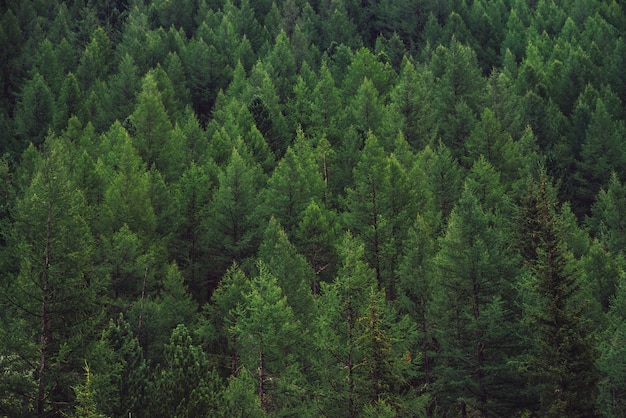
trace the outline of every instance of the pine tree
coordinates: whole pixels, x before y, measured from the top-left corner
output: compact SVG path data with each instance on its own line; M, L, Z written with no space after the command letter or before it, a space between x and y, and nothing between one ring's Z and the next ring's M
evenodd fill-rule
M386 155L376 136L370 133L366 140L365 146L354 169L355 187L347 190L347 202L348 212L346 216L346 225L358 234L366 246L366 258L369 264L375 271L379 286L390 286L390 274L383 250L384 243L389 239L390 229L389 220L386 216L385 209L385 190L387 178L386 161Z
M150 198L150 173L146 171L145 163L140 157L128 133L117 121L110 129L101 145L103 151L101 168L104 175L108 180L101 209L100 225L98 225L100 231L117 231L125 224L134 232L138 233L143 238L152 238L156 227L156 217Z
M185 325L180 324L172 332L169 343L165 347L165 356L164 363L156 370L154 378L154 386L151 392L151 396L155 401L148 406L152 416L173 416L189 418L216 414L220 409L222 402L221 398L222 386L221 378L210 367L206 355L199 346L194 345Z
M93 384L91 371L88 364L85 364L85 382L74 387L74 391L76 392L76 405L74 413L68 416L74 418L105 418L105 415L100 413L97 408L94 398L96 395Z
M399 120L399 125L408 143L417 151L421 151L430 142L434 128L431 116L432 110L432 81L428 72L424 71L419 71L411 60L404 58L402 62L402 67L399 79L391 94L391 106L392 112Z
M274 216L285 229L290 237L294 236L295 228L302 218L304 210L311 201L321 203L325 187L314 158L313 152L303 135L300 131L293 145L288 147L287 151L276 167L268 181L267 188L264 195L264 210L267 217Z
M510 250L509 243L511 236L498 220L497 209L492 209L481 203L467 182L463 194L449 218L445 235L440 242L440 249L435 259L434 302L433 306L437 339L441 347L436 359L436 366L433 373L436 377L436 394L444 410L457 410L463 417L473 411L480 416L507 415L516 409L513 394L517 385L509 365L522 347L522 342L515 337L519 332L517 322L519 318L513 307L516 296L512 287L519 268L515 253Z
M148 371L148 364L138 340L134 334L129 323L121 313L115 321L111 320L108 326L103 332L100 340L91 354L90 359L94 372L92 385L97 409L108 416L144 416L147 403Z
M337 263L337 256L335 248L339 235L337 222L335 213L330 211L314 202L311 202L304 211L302 219L297 228L294 242L297 246L301 254L305 256L316 276L313 281L312 286L313 293L317 295L320 289L320 282L329 281L334 275Z
M303 386L303 377L300 368L300 335L303 331L301 323L296 319L276 279L267 269L261 261L258 265L259 273L251 279L250 293L245 294L242 303L237 306L235 322L230 331L232 336L236 338L236 344L242 365L248 370L256 370L254 374L260 407L268 412L279 412L302 415L308 398Z
M208 289L214 289L219 279L233 261L241 262L255 253L259 242L258 217L258 210L260 199L258 191L263 186L264 178L258 165L245 161L236 148L234 148L227 166L218 175L218 184L213 194L213 199L208 211L210 215L205 218L205 227L211 237L209 253L214 263L214 268L208 278Z
M313 316L313 299L311 295L315 280L314 272L303 256L297 253L295 248L289 240L285 231L276 219L272 218L269 222L264 234L263 240L258 251L258 257L271 274L275 277L283 293L287 298L287 302L297 319L304 324L309 324Z
M316 320L314 339L318 354L315 358L315 368L319 387L316 390L318 407L321 415L343 417L356 417L362 408L369 400L362 397L359 391L363 390L357 368L364 356L358 348L359 338L357 328L360 318L367 308L370 292L377 288L375 273L364 261L364 246L347 232L339 246L341 262L336 279L331 283L322 285L321 297L318 301L319 314Z
M57 105L57 110L54 117L55 125L57 132L67 128L69 119L73 116L80 117L82 112L83 96L78 84L76 77L70 72L65 78L62 85L59 98Z
M582 146L581 155L581 161L577 163L578 169L576 176L577 190L577 213L586 215L599 191L606 186L612 172L626 163L626 155L621 147L621 140L626 132L626 128L623 122L613 120L602 100L598 99L586 132L585 141Z
M624 401L626 390L626 378L624 374L625 366L624 362L626 342L626 312L624 312L626 290L623 273L619 278L619 282L615 296L612 300L607 317L608 321L608 327L601 337L599 345L599 357L597 361L598 368L601 373L601 378L599 382L598 405L599 411L602 417L622 418L626 416L626 405Z
M209 300L206 278L209 270L207 256L207 238L202 221L203 217L208 211L214 186L217 181L217 167L213 164L199 165L192 161L181 177L176 186L177 199L181 206L182 223L178 231L179 235L174 252L191 291L197 301L202 302Z
M532 375L540 388L541 414L546 417L593 416L595 399L595 387L597 380L594 364L595 355L592 341L593 333L588 332L581 296L581 279L571 255L563 241L563 222L556 208L554 192L545 173L540 173L540 178L531 184L523 205L522 233L527 243L522 251L532 276L526 290L531 296L525 307L534 343L528 362Z
M19 315L14 320L13 326L15 333L23 338L24 349L37 383L36 391L31 395L38 418L63 411L73 396L68 390L76 383L75 376L81 374L82 361L93 341L93 332L97 325L99 310L96 304L97 297L102 290L100 280L94 273L92 265L94 241L85 219L86 207L83 193L72 183L69 160L71 151L61 138L49 137L46 141L43 152L37 160L31 182L16 203L16 213L12 236L16 259L19 264L19 273L7 290L8 301L18 308ZM37 347L37 352L29 352L29 347Z
M626 206L626 188L619 179L616 173L613 173L610 180L607 188L600 191L592 208L592 217L587 220L592 229L592 233L596 235L607 247L612 252L617 253L622 252L626 245L626 220L622 215Z
M15 117L16 125L16 132L24 141L31 142L36 145L43 143L46 133L53 122L55 102L53 95L46 82L40 74L35 74L31 80L27 82L23 88Z
M332 283L323 283L318 301L319 310L315 325L314 342L318 354L314 356L316 380L317 413L327 416L350 417L361 416L367 408L373 408L381 402L388 402L399 415L419 413L423 408L423 401L416 392L410 389L410 384L420 364L415 325L407 316L398 316L388 303L384 292L377 289L374 271L364 262L364 246L347 232L339 246L341 262L338 274Z
M172 151L169 147L170 138L172 127L170 120L162 101L162 96L157 86L157 81L152 71L145 76L142 84L142 88L137 100L137 104L133 113L130 117L135 138L135 146L149 169L154 163L159 170L167 170L170 165L168 160L174 156L169 155Z

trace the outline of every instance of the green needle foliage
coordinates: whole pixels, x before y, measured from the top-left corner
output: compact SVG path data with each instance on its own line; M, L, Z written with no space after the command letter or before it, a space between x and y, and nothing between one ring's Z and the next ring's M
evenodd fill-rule
M617 0L452 0L178 0L8 0L0 2L0 417L264 417L616 417L624 415L623 284L626 237L626 134L626 4Z

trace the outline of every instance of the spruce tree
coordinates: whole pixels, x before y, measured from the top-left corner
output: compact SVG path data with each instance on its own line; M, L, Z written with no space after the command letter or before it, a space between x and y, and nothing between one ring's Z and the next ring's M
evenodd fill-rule
M594 333L589 331L584 309L585 305L581 299L581 277L575 266L575 262L564 242L563 220L557 208L554 191L543 171L538 179L531 183L523 204L523 218L520 224L525 244L522 251L531 273L531 278L525 286L529 296L525 309L532 333L533 345L528 361L529 370L540 391L540 412L542 416L555 417L594 416L596 377L594 364L595 354L592 339Z

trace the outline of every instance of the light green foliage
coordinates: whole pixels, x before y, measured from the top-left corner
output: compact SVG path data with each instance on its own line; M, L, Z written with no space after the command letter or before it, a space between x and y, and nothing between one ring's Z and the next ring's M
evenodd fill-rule
M425 177L424 182L421 186L427 191L424 212L429 215L433 228L441 228L451 212L457 200L461 196L462 186L463 170L459 165L457 160L452 156L450 149L440 142L435 149L427 147L417 155L417 172Z
M300 350L302 326L295 316L275 277L268 270L263 263L259 261L257 274L251 279L249 292L243 295L243 299L236 309L235 322L230 330L231 336L236 337L236 345L242 366L249 370L255 370L254 374L260 407L269 412L281 410L297 412L303 408L308 399L303 383L303 377L300 368Z
M615 121L608 112L606 106L602 100L598 98L587 129L581 152L581 160L578 164L577 180L580 184L578 189L581 196L577 199L585 207L581 209L588 209L601 188L605 187L612 171L617 170L626 163L626 155L621 145L621 141L626 131L623 121Z
M57 105L58 109L56 110L54 118L55 122L55 128L59 131L67 127L68 120L72 117L78 117L82 116L83 94L79 87L76 77L70 72L65 78L62 84L59 99Z
M310 202L322 203L325 187L322 176L318 169L311 146L300 130L298 136L293 145L289 147L273 172L267 183L267 189L264 196L264 210L268 217L272 216L276 218L285 229L291 238L293 237L296 225L301 221L304 211Z
M106 153L102 157L103 164L99 165L103 171L103 175L109 181L105 190L101 218L103 230L116 231L125 224L134 232L141 234L142 238L152 236L155 229L156 217L150 199L150 175L145 169L145 162L142 161L127 132L119 123L115 123L103 139L101 146Z
M391 94L391 116L398 118L399 128L403 133L408 143L417 151L422 150L424 146L430 143L433 129L433 121L430 116L432 112L432 81L428 72L418 70L411 60L404 58L398 82Z
M198 302L208 300L208 291L206 277L208 269L207 250L207 237L202 220L208 210L217 173L217 167L211 164L204 166L192 162L183 174L176 186L176 200L180 205L181 225L173 244L177 249L171 252L176 254L180 267L192 293Z
M154 163L159 170L169 169L167 158L175 148L170 150L170 139L172 128L170 120L162 100L162 95L158 88L156 79L153 73L148 73L144 78L142 84L142 88L137 100L137 105L134 112L130 117L133 133L135 146L148 168Z
M626 190L614 172L611 177L607 189L601 190L592 209L593 216L588 220L594 233L600 238L610 251L615 252L622 252L626 243L626 220L622 217L624 212L622 209L626 203Z
M105 32L103 28L98 28L93 32L90 43L86 47L80 59L80 64L77 69L77 77L80 82L83 89L87 90L98 80L103 81L108 74L113 55L112 53L110 40Z
M296 248L289 241L285 231L276 219L272 217L264 234L264 238L259 249L259 258L268 270L277 280L278 284L287 298L288 303L297 318L304 324L309 324L313 314L313 299L311 295L315 285L315 279L314 272L304 257L296 252Z
M94 399L96 395L93 387L91 371L87 363L84 368L85 370L85 382L74 387L76 394L76 401L77 405L74 414L70 415L70 417L81 418L105 418L105 415L99 413Z
M356 233L365 244L366 252L366 258L370 266L375 270L377 279L380 286L387 286L390 272L383 254L383 244L389 239L390 225L386 210L385 194L388 180L385 159L385 152L375 136L370 133L366 140L364 148L357 165L354 170L355 187L347 190L347 205L349 210L345 222L348 227Z
M387 303L384 292L377 289L374 272L364 263L364 246L347 232L339 246L341 264L334 282L322 284L321 295L318 303L320 308L315 325L314 343L319 354L314 357L317 376L317 406L322 414L336 416L357 416L381 402L387 402L399 413L420 413L412 409L417 395L409 390L409 382L414 376L420 362L416 339L416 329L408 317L397 316L396 312Z
M93 396L98 410L109 416L126 416L130 414L140 416L145 416L146 396L146 389L148 385L148 367L143 351L128 322L121 314L115 321L111 320L89 357L93 368L92 384Z
M312 290L314 294L319 294L319 282L329 280L332 276L337 264L335 247L338 237L338 227L335 213L329 211L315 202L311 202L304 211L302 219L295 233L295 242L301 254L306 257L316 276L312 284Z

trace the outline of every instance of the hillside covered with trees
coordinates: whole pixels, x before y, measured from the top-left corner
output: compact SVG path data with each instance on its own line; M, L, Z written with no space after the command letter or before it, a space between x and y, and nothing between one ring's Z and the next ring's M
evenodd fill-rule
M626 24L626 3L615 0L3 0L0 9L0 417L626 417Z

